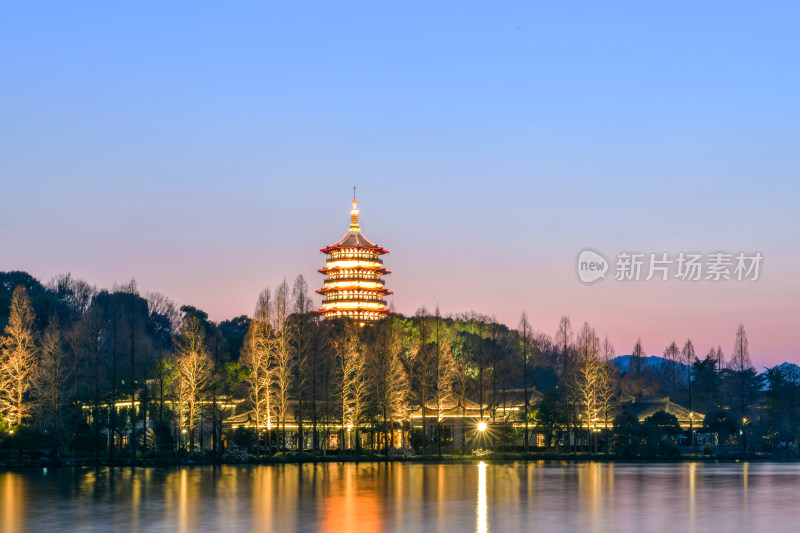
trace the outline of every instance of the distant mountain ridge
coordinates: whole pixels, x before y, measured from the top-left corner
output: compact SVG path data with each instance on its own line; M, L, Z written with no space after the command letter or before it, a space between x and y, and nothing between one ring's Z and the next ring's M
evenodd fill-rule
M654 370L664 370L668 369L672 362L664 357L652 355L644 357L643 366ZM632 355L622 355L616 357L611 360L611 364L615 365L619 370L623 374L627 372L630 366ZM785 362L777 366L784 370L792 369L800 373L800 365L793 363ZM678 368L685 368L684 363L678 363ZM765 372L765 368L762 366L759 372L761 374Z
M646 356L643 360L643 366L655 370L659 370L671 364L669 360L660 356ZM627 372L630 366L633 355L622 355L616 357L611 360L611 364L615 365L623 374ZM685 365L679 363L680 367Z

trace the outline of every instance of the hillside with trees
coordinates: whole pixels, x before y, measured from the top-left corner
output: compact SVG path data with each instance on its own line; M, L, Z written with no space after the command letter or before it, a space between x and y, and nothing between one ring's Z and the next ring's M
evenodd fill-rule
M141 461L226 460L303 453L312 456L348 454L470 454L475 448L534 453L612 453L626 457L670 457L685 451L698 452L697 434L714 435L702 445L741 453L796 453L800 427L800 374L796 365L784 364L758 372L752 364L744 325L735 332L729 357L716 345L702 355L688 338L662 348L650 347L659 358L655 365L640 339L632 342L630 355L618 359L611 343L587 323L577 326L563 316L555 332L538 331L523 312L515 329L473 312L449 317L422 307L412 316L395 315L373 324L321 319L314 311L309 289L302 276L254 295L254 314L214 323L202 309L175 303L162 293L140 293L135 281L101 290L66 273L44 284L24 272L0 272L0 461L11 465L27 461L133 463ZM634 407L659 401L703 417L687 431L670 412L658 411L644 418L633 414ZM482 442L467 417L490 428ZM459 431L445 413L460 413Z

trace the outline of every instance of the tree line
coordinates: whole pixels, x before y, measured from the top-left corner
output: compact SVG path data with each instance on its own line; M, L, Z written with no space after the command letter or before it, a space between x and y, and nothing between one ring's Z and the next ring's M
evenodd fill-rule
M23 272L0 273L0 314L3 335L0 350L0 448L8 450L44 450L53 460L66 455L109 461L173 458L195 453L216 457L237 446L260 456L299 448L313 454L332 454L330 442L354 453L388 451L411 444L418 454L466 452L466 434L456 451L454 435L438 415L456 407L472 406L477 418L490 424L493 446L527 451L536 446L562 453L637 450L648 441L675 435L675 421L657 417L646 431L625 414L625 405L662 396L706 417L697 431L713 432L720 442L747 451L767 451L797 443L800 418L800 377L795 366L780 365L758 373L751 363L745 328L740 325L728 360L718 345L699 357L691 340L674 342L658 353L666 364L650 366L641 340L634 342L627 366L621 373L613 345L586 322L574 332L570 319L563 316L553 336L534 329L523 312L516 330L474 312L450 317L422 307L412 316L397 315L367 326L345 320L322 320L314 311L309 289L302 276L259 293L253 314L214 323L203 310L187 305L179 307L162 293L140 293L134 281L102 290L65 273L44 284ZM234 416L247 418L238 430L225 425ZM420 414L412 427L410 413Z

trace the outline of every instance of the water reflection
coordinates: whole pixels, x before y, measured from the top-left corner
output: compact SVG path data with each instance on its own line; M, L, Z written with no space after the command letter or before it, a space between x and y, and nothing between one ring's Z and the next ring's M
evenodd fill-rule
M796 520L795 495L800 479L800 464L719 464L617 465L597 463L549 464L541 463L444 464L344 463L240 467L229 466L164 469L59 469L0 472L0 529L5 532L26 531L239 531L336 532L353 531L395 532L400 531L526 531L647 532L773 529L793 530Z
M484 462L480 462L478 466L479 477L478 482L478 492L477 515L477 525L476 529L477 533L485 533L488 531L487 512L486 476L486 472L487 466Z

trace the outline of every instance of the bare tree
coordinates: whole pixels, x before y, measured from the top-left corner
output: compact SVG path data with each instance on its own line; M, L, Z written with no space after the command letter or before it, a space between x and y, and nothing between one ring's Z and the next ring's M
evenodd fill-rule
M121 339L120 334L122 318L122 307L117 294L119 288L115 287L112 294L104 292L106 304L105 308L107 325L110 331L108 332L111 355L111 388L109 402L109 427L110 441L108 449L109 462L114 462L117 447L118 419L119 415L117 402L118 398L118 378L117 373Z
M575 375L572 393L575 398L576 405L580 405L588 437L594 436L595 452L597 445L595 430L599 419L600 408L599 407L601 363L598 358L600 346L600 342L595 331L586 321L577 336L576 347L579 356L575 363Z
M60 454L61 436L60 422L62 417L61 411L67 382L69 369L63 348L63 339L57 317L52 317L42 339L41 356L35 378L35 390L39 409L44 423L51 431L56 454Z
M284 280L278 287L275 293L274 303L271 310L272 314L272 327L275 332L275 338L272 344L273 348L275 365L275 392L277 416L281 425L282 449L286 452L286 423L289 411L291 390L293 383L294 367L295 361L292 356L291 335L288 325L290 306L290 297L288 283Z
M446 401L452 399L456 368L455 361L452 354L449 331L442 322L438 305L437 304L434 317L434 330L433 334L435 350L435 392L435 399L437 406L437 440L438 454L442 455L442 412Z
M628 371L632 373L633 379L633 388L636 399L638 402L642 399L644 387L643 380L644 361L645 361L646 354L642 347L641 339L639 338L636 342L630 358Z
M530 411L528 385L529 360L531 355L532 337L532 333L527 314L524 310L521 315L518 328L520 337L520 348L521 370L523 381L524 405L524 425L523 446L526 453L528 452L529 442L529 430L528 415Z
M147 302L148 310L152 322L157 322L155 317L159 317L165 322L159 325L162 332L171 335L178 334L182 323L180 312L175 302L166 296L158 292L149 292L144 295Z
M609 431L610 427L609 420L609 415L615 406L618 394L618 386L619 374L616 368L607 359L599 362L597 407L600 414L602 414L604 424L603 424L606 436L606 453L609 453Z
M376 339L371 355L370 365L373 370L373 380L375 385L377 409L382 419L385 453L393 446L391 439L393 422L402 421L404 417L410 392L405 368L401 359L402 349L402 323L398 320L391 317L378 322Z
M295 389L298 407L295 416L298 426L298 449L302 452L304 448L304 435L303 418L305 414L304 406L305 392L310 382L309 368L311 364L311 357L310 352L312 336L311 328L313 303L308 292L308 286L301 274L295 280L292 291L292 307L293 319L291 323L291 342L295 357L294 367L295 371Z
M367 366L361 343L359 327L351 321L347 321L341 331L336 351L338 371L343 441L346 434L345 430L354 431L356 453L360 453L359 429L366 417L369 391Z
M76 428L84 419L79 400L79 390L82 385L90 388L91 400L91 416L93 432L93 445L95 460L99 460L101 432L100 397L102 359L100 354L103 329L103 322L99 306L93 303L85 314L81 316L79 320L75 322L68 334L68 341L72 355L73 370L72 374L74 401L74 423ZM81 371L84 368L90 383L81 383Z
M604 339L602 343L601 349L603 361L607 363L611 362L615 355L614 345L610 342L607 336L604 336Z
M674 340L664 351L664 358L668 360L670 364L670 370L672 385L672 397L674 401L677 396L678 366L680 363L681 351Z
M182 425L188 430L190 442L190 450L194 451L195 439L195 430L199 420L199 404L208 386L211 377L212 365L206 344L206 332L199 320L196 316L189 314L184 320L181 332L176 341L176 359L179 377L178 382L178 394L182 417Z
M413 379L421 409L422 423L422 449L424 455L427 450L428 433L427 428L427 405L436 381L436 369L435 362L430 344L432 335L428 313L424 305L415 312L415 319L417 326L417 336L415 340L415 347L411 366Z
M269 288L260 293L253 319L250 323L242 349L241 362L249 371L246 379L248 386L250 399L254 408L257 436L257 456L260 452L261 440L261 427L263 423L271 432L274 406L274 374L273 345L274 339L271 326L269 322L271 299Z
M742 430L742 446L743 452L747 453L747 432L746 427L747 387L748 375L753 369L749 354L749 345L744 326L740 324L737 329L734 347L731 357L731 367L735 374L737 379L737 389L740 412L740 421Z
M67 304L70 310L79 315L86 313L91 305L92 300L97 293L97 288L88 284L85 280L74 278L71 273L64 273L56 276L47 283L47 287L50 291L54 292L59 299Z
M560 320L558 328L556 332L554 341L558 350L561 361L561 377L563 389L564 414L566 418L567 426L567 433L565 445L568 449L571 443L569 443L573 421L570 399L570 391L572 388L572 375L573 377L571 345L573 336L570 320L568 316L562 316Z
M327 330L321 323L319 316L314 316L310 322L311 330L311 337L309 349L310 387L310 404L313 439L312 448L315 453L319 451L320 447L319 429L320 407L319 401L325 392L323 385L327 383L326 379L327 373L326 356L329 352ZM322 452L325 453L325 447Z
M129 390L130 400L129 420L131 432L131 438L130 442L131 450L131 459L136 462L137 434L137 420L136 395L137 391L136 368L136 361L139 336L138 332L141 327L139 318L137 312L137 304L140 299L135 279L132 279L124 288L127 295L128 305L128 315L130 360ZM145 413L146 407L143 396L140 405L140 412Z
M72 277L71 273L57 275L47 283L48 289L56 294L58 299L66 303L68 308L81 320L90 312L94 298L98 293L97 288L84 280ZM74 342L78 339L74 338L75 329L73 328L67 335L69 344L72 354L72 404L73 409L72 418L73 430L77 430L77 426L83 419L80 391L85 385L85 376L81 376L81 372L87 369L85 355Z
M690 412L690 433L692 441L691 446L694 451L695 443L693 421L693 365L697 359L694 346L691 339L688 338L681 351L681 362L685 365L686 371L688 399L688 405Z
M36 369L36 361L39 351L36 343L34 325L35 317L30 298L24 287L18 286L13 291L8 321L0 350L0 412L11 426L19 425L28 415L30 406L26 400L26 395L32 384Z

